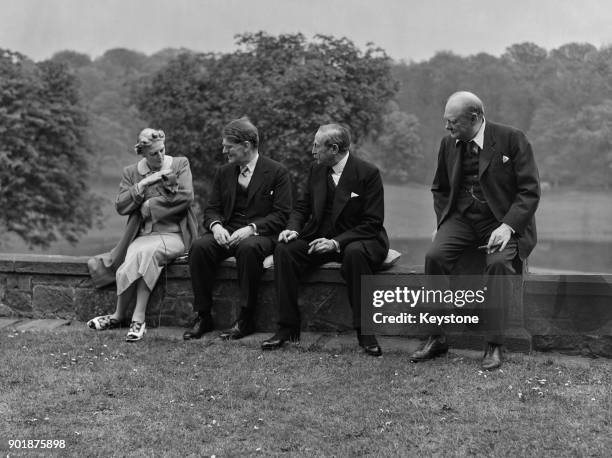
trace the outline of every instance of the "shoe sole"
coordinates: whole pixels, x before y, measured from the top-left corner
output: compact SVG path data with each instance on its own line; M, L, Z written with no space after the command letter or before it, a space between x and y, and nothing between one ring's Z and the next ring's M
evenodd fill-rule
M130 338L126 337L126 342L136 342L142 340L144 336L140 336L142 337L134 338Z
M222 340L239 340L249 336L250 335L255 334L253 333L247 333L249 334L231 335L224 335L222 334L218 337Z
M448 350L446 350L427 358L410 358L410 361L415 363L419 362L423 362L432 360L445 355L448 354Z
M382 352L378 353L378 352L376 353L368 352L364 350L364 353L369 356L376 357L382 357L383 353Z
M197 340L202 339L205 335L209 334L215 330L211 330L206 332L201 335L197 336L198 335L191 335L187 336L183 335L183 340Z
M90 329L91 329L95 331L103 331L115 329L119 329L123 327L127 327L124 322L117 322L109 324L109 326L104 328L97 328L94 323L92 318L92 320L87 321L86 326Z
M300 340L288 340L277 346L266 347L262 346L261 347L262 350L267 351L272 350L276 350L281 348L286 344L294 344L292 345L297 346L300 344Z

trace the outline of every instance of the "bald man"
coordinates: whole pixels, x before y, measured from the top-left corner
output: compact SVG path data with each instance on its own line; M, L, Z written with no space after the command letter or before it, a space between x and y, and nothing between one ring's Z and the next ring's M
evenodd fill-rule
M463 91L452 94L446 104L444 115L445 128L450 133L442 139L439 151L437 168L432 187L437 224L437 230L431 247L425 257L425 275L449 275L458 259L466 249L485 245L488 306L486 345L481 367L487 371L501 366L506 312L512 305L512 284L509 275L516 274L512 264L517 255L525 260L536 244L536 231L534 215L540 199L539 177L531 146L523 133L514 128L485 120L483 103L475 94ZM424 346L410 356L414 362L427 360L446 353L449 348L441 328L437 335L430 336Z

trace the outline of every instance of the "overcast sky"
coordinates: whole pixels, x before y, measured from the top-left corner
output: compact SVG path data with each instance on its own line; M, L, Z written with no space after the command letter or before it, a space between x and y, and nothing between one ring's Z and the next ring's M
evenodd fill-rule
M450 50L462 56L483 51L499 56L508 45L529 40L549 50L569 42L588 42L598 47L612 44L612 1L604 0L363 0L0 0L0 47L18 51L36 60L48 58L57 51L68 49L86 53L95 58L110 48L125 47L150 54L167 47L185 47L193 50L225 52L234 50L234 34L263 30L273 34L303 32L308 38L318 33L347 37L361 47L370 41L381 47L393 58L418 61L430 58L438 50Z

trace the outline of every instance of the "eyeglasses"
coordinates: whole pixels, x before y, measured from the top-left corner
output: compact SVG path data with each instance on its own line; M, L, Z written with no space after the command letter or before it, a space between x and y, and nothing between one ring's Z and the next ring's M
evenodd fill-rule
M228 151L234 148L242 145L244 143L238 142L240 143L223 143L222 146L223 151Z
M327 149L337 144L334 143L330 144L324 143L320 144L315 142L313 144L313 149Z

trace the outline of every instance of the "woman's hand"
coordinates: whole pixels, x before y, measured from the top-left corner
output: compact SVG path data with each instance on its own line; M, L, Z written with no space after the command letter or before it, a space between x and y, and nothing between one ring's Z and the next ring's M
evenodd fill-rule
M139 194L143 192L145 188L154 184L162 180L162 175L169 172L166 170L162 170L153 173L147 176L137 183Z

